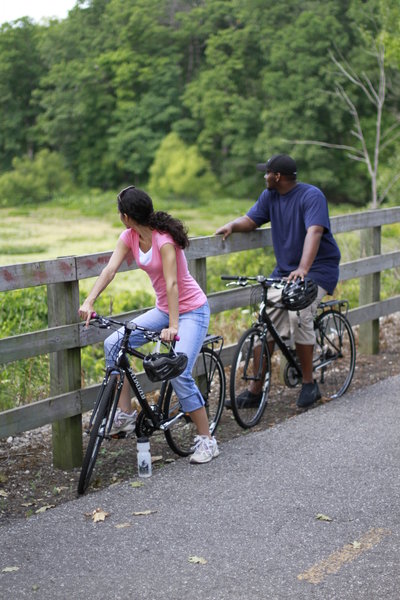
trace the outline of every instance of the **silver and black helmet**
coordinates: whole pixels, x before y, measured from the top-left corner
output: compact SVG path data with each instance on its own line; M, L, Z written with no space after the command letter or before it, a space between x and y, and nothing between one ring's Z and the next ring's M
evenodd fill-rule
M318 287L316 283L308 278L303 279L305 280L298 279L295 281L288 282L283 289L281 297L281 301L288 310L295 311L303 310L312 304L317 297Z
M175 378L176 377L183 373L187 365L188 359L187 355L184 353L175 352L171 353L152 353L147 355L143 360L143 367L148 377L152 382L156 382Z

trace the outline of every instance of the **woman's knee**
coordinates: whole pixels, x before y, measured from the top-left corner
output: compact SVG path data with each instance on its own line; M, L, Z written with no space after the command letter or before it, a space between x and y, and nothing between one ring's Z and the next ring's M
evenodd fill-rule
M171 381L172 386L179 399L182 404L185 402L185 399L197 398L196 405L196 409L203 405L202 401L200 399L201 395L195 382L190 372L186 372Z

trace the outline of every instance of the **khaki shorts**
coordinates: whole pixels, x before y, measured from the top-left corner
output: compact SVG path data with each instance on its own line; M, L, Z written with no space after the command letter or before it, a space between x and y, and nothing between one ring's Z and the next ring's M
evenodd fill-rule
M298 312L276 308L268 308L267 311L274 325L281 337L287 340L292 339L294 343L302 345L315 345L315 335L313 323L317 310L318 304L327 293L324 289L318 286L318 292L315 301L308 307ZM268 291L268 298L272 301L278 301L281 297L282 290L271 288ZM273 341L272 337L268 332L267 341Z

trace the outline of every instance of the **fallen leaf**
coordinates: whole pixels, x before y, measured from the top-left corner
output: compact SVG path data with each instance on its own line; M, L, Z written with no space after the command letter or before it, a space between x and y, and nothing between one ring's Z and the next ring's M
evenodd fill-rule
M167 464L173 463L176 462L175 459L171 458L166 458L164 462Z
M351 544L354 549L358 549L361 548L361 543L357 541L353 541L352 544Z
M96 510L93 515L93 517L92 517L94 522L98 522L105 521L106 517L110 516L109 515L109 513L102 510Z
M43 513L50 509L55 507L55 505L54 505L50 504L52 505L47 505L43 506L35 511L35 513L40 514L38 513Z
M199 564L207 564L207 560L202 557L194 556L189 556L188 562L189 561L190 563Z
M158 462L163 460L163 457L159 455L155 456L152 456L151 461L153 463Z
M320 513L318 514L317 514L315 518L318 520L330 522L333 521L331 520L333 519L328 516Z
M6 567L2 569L2 572L14 572L19 570L19 567L15 566L11 566L13 567Z
M66 486L58 486L54 488L53 492L55 495L59 495L63 490L68 490L68 487Z
M144 485L144 483L137 481L130 483L130 487L135 488L143 487Z
M92 518L93 522L96 522L105 521L106 517L110 516L110 513L109 513L105 511L100 508L97 508L90 513L85 513L85 516Z
M35 504L35 502L28 502L24 503L21 503L22 508L23 507L27 507L34 506Z
M0 490L0 496L6 498L8 497L8 493L3 490Z
M133 512L132 515L137 516L147 516L149 515L158 512L155 510L143 510L145 511L141 511Z
M115 528L120 529L126 528L131 526L131 523L129 522L125 522L127 523L123 523L115 525Z

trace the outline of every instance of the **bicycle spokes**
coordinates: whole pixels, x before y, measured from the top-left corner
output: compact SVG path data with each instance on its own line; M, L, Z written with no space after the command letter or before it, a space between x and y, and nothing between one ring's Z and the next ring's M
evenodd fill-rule
M338 311L332 310L321 314L318 318L316 324L316 342L314 350L314 361L313 359L314 372L320 385L321 392L325 397L333 398L341 396L347 389L352 379L355 367L355 347L354 336L350 325L345 317Z

